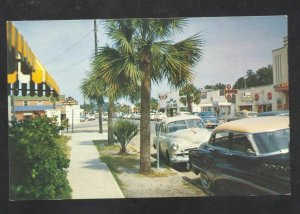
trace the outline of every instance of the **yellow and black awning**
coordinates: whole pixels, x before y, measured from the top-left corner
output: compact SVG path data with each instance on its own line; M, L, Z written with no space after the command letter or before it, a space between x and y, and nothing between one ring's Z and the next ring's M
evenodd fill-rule
M12 23L13 22L7 22L7 56L8 60L7 65L7 72L8 90L9 94L13 92L14 95L18 95L21 88L22 92L22 96L26 96L28 91L31 96L34 96L37 91L38 96L44 96L42 95L50 96L52 91L53 95L57 96L61 92L57 84L32 51L23 37L20 33ZM27 84L30 88L28 90Z

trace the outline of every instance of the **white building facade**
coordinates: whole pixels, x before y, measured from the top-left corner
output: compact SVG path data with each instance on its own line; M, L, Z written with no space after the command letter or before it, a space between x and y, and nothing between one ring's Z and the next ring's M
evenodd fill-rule
M220 119L221 118L226 118L233 115L235 112L235 105L227 101L224 94L224 90L209 90L201 89L201 100L200 104L196 105L197 104L193 104L193 111L198 112L209 111L213 111L217 113Z
M282 98L278 101L278 107L277 107L279 110L284 109L289 109L289 99L288 68L288 38L284 36L283 43L283 47L272 51L273 67L273 84L276 92L278 92L282 94Z

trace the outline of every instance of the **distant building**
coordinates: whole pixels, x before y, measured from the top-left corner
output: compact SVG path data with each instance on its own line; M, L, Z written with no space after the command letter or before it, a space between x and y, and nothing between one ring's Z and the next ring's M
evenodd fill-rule
M273 85L266 85L264 86L260 86L242 89L239 89L237 94L236 95L236 111L248 110L249 111L262 112L271 111L282 110L277 106L278 100L284 99L282 93L278 92L275 90Z
M187 108L187 106L180 102L180 99L179 90L173 90L168 93L161 93L158 95L159 99L158 101L159 107L159 112L163 112L167 114L166 115L170 116L174 116L178 114L178 112L183 111L188 111Z
M9 96L9 114L10 116L9 121L13 115L18 121L25 119L29 119L38 115L42 116L47 115L48 110L48 116L50 111L54 109L59 110L61 116L60 120L68 119L71 125L72 119L74 124L79 123L80 121L80 116L83 112L83 109L80 109L80 105L78 103L75 99L71 97L66 98L62 95L58 97L58 101L52 102L50 97L42 96L43 97L33 96L34 97L28 96Z
M193 104L193 110L194 112L213 111L217 113L220 118L222 118L230 116L234 111L234 105L226 100L224 93L224 90L201 89L200 89L201 93L201 100L200 104L196 105L197 104Z
M283 47L272 51L273 67L273 84L276 92L282 93L283 96L277 99L277 109L289 109L289 91L288 70L288 38L284 36L283 41Z
M51 102L50 97L42 96L43 97L33 96L10 96L9 99L9 115L12 116L16 117L17 120L22 120L28 118L34 117L34 115L38 115L37 114L42 116L46 114L46 110L50 109L54 109L54 108L63 110L62 111L62 115L64 113L65 115L65 110L63 106L63 102L65 98L64 94L63 96L58 96L59 101L58 99L55 104ZM11 118L10 116L9 121Z

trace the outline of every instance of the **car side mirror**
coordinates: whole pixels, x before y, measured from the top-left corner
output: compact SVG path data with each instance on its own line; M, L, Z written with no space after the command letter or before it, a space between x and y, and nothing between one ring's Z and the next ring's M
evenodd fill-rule
M255 150L254 152L252 149L247 149L246 151L246 155L247 154L251 156L256 156Z

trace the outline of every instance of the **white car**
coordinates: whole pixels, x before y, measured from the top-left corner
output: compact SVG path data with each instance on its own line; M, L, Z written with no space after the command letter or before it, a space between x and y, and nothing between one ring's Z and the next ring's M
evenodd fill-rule
M195 115L181 115L167 118L156 124L156 134L153 138L153 146L156 150L158 142L159 148L159 153L166 159L168 164L172 165L182 163L188 163L189 159L188 154L190 149L198 147L201 144L208 141L211 133L207 130L203 121L201 118Z
M89 120L95 120L96 118L94 114L90 114L88 115L87 116L87 120L91 121Z
M159 120L163 120L167 118L167 115L163 113L158 113L156 116L156 120L161 121Z

